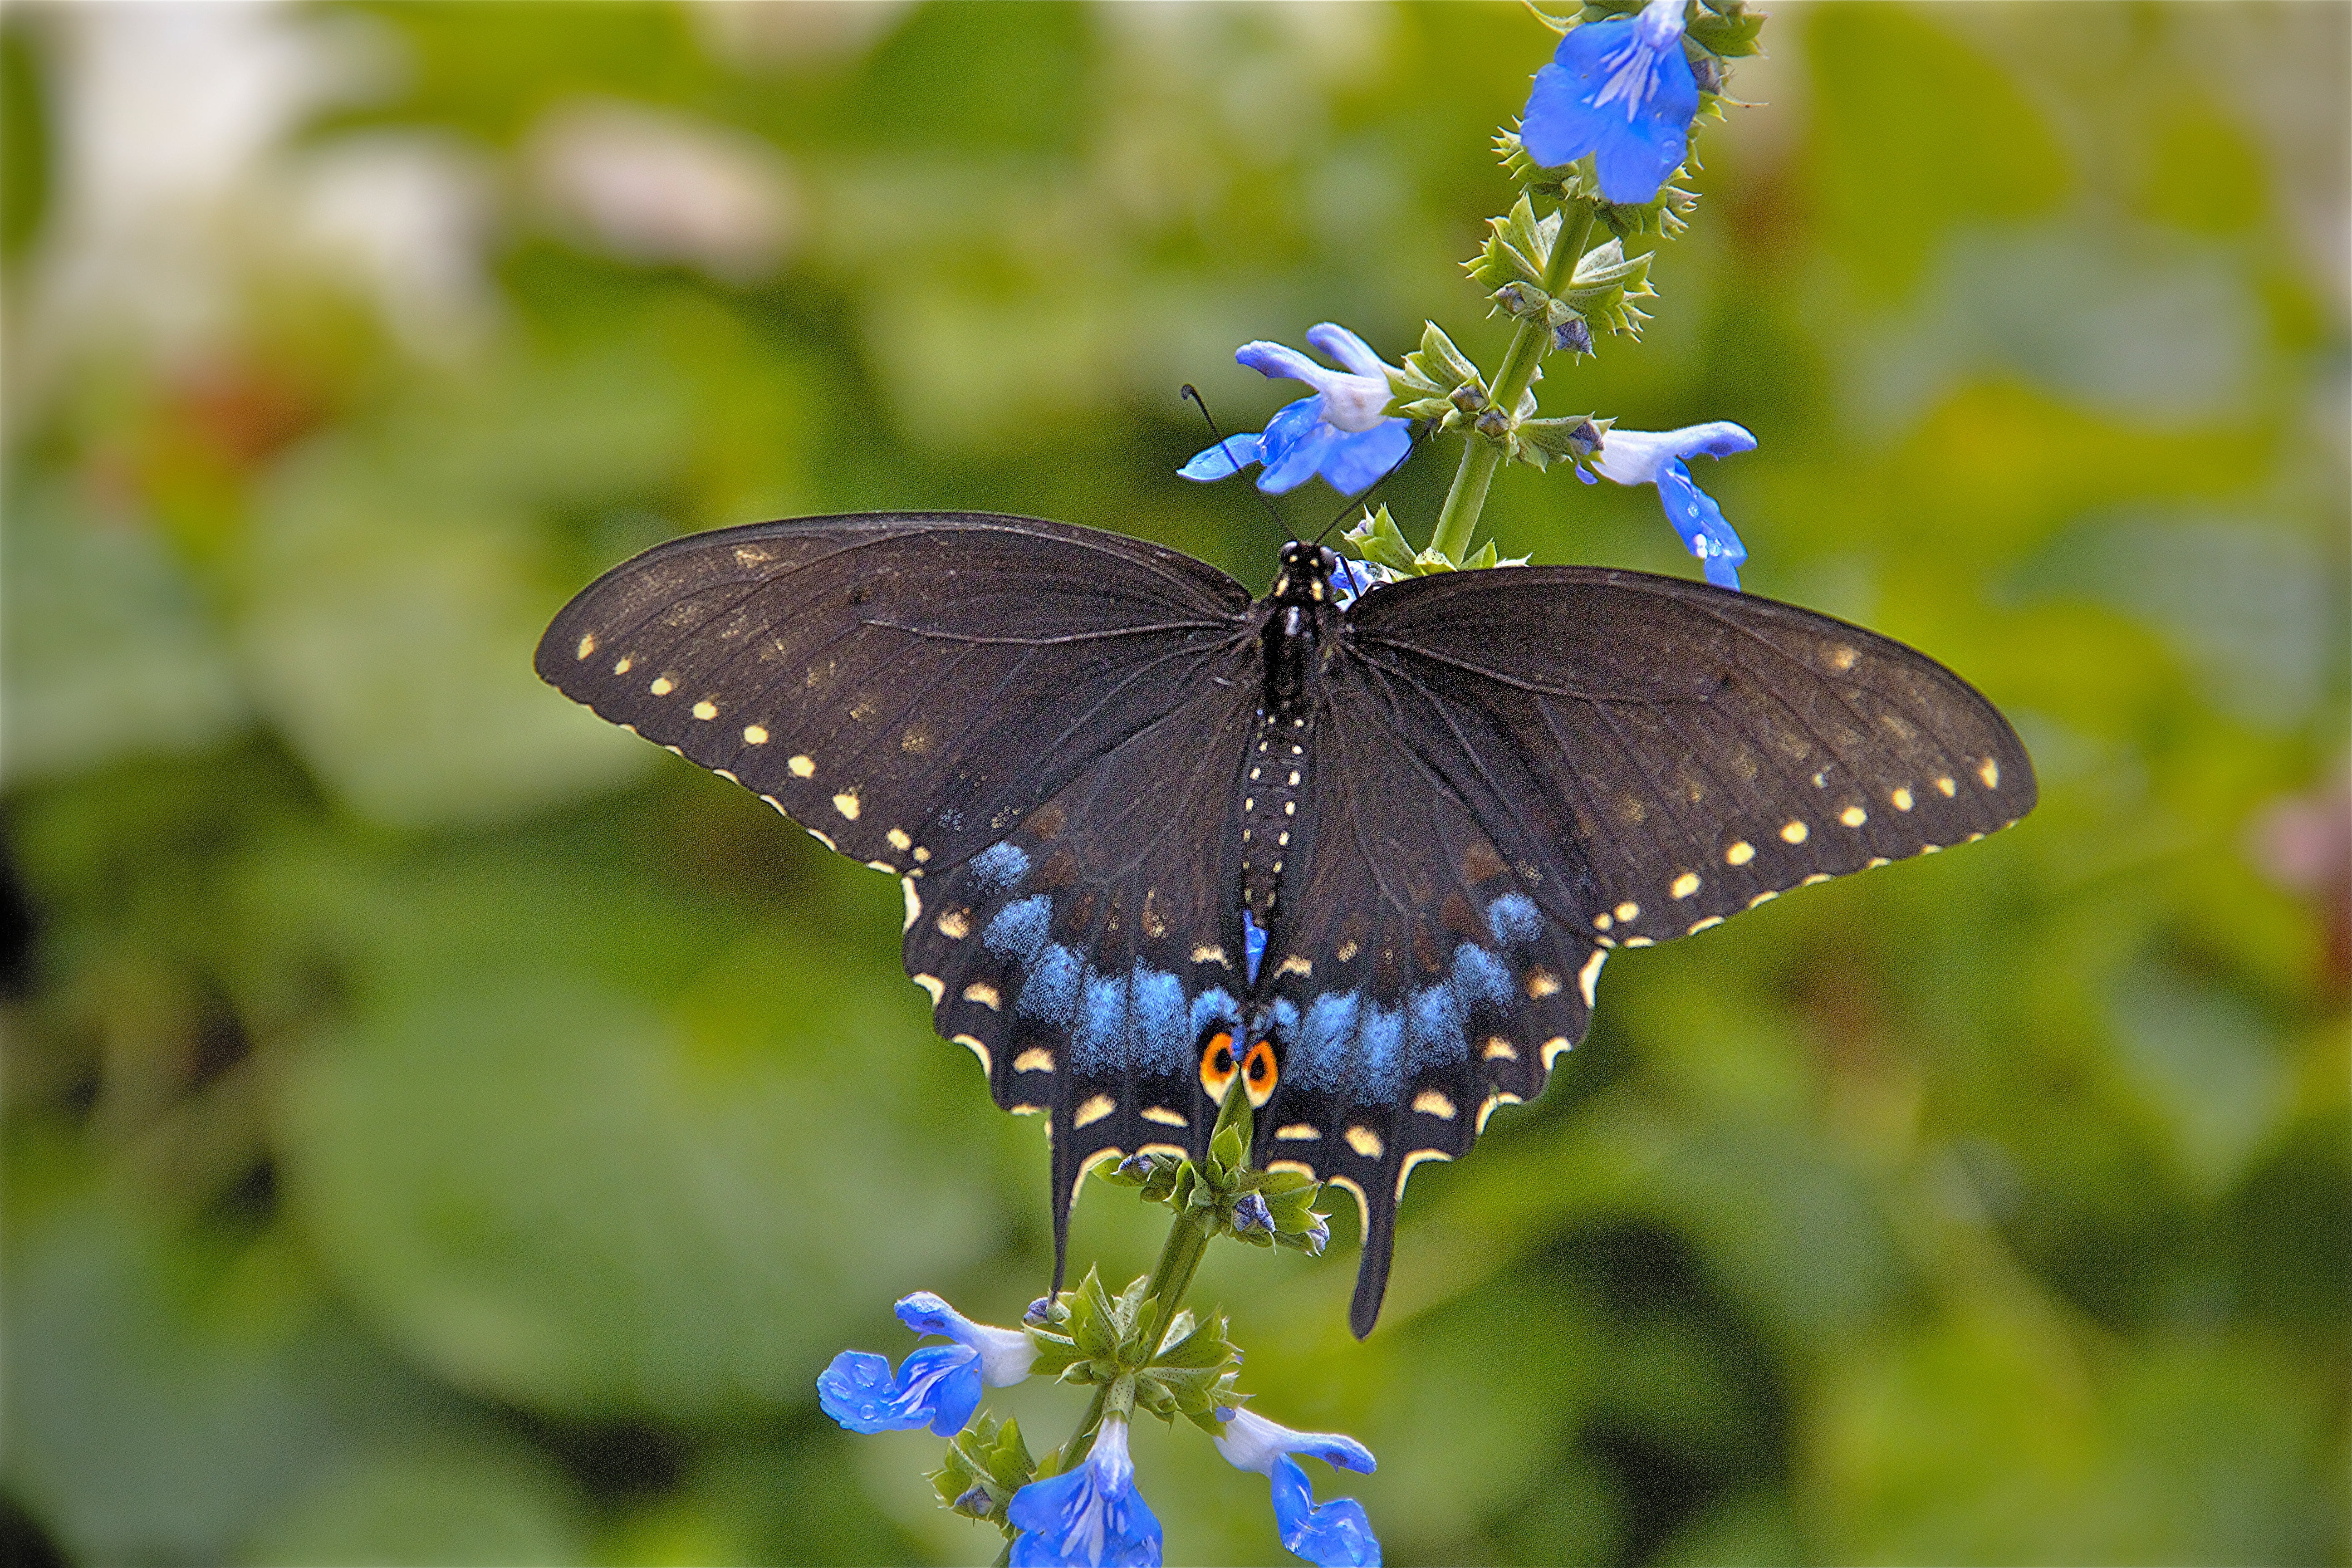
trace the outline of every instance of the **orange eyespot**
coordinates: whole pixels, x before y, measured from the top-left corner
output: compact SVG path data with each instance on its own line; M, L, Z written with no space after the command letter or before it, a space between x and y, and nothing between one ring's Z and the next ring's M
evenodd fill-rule
M1261 1040L1250 1049L1244 1065L1245 1089L1253 1108L1262 1108L1271 1097L1278 1079L1278 1064L1270 1042Z
M1211 1100L1221 1103L1237 1068L1232 1052L1232 1036L1221 1032L1211 1037L1202 1052L1200 1073L1201 1083Z

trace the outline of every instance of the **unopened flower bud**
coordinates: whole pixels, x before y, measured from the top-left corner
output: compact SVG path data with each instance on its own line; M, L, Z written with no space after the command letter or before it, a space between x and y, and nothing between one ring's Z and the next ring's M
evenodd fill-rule
M993 1510L993 1500L984 1487L975 1485L955 1500L951 1506L954 1510L976 1518L984 1518Z
M1041 1297L1031 1302L1023 1314L1023 1322L1032 1327L1040 1327L1049 1321L1051 1317L1052 1300L1051 1297Z
M1263 1232L1271 1233L1276 1226L1268 1205L1260 1194L1251 1193L1244 1195L1234 1205L1233 1224L1237 1233Z
M1499 440L1510 432L1512 422L1501 410L1489 408L1475 420L1475 428L1482 434Z
M1574 318L1557 327L1554 331L1554 346L1556 350L1585 354L1592 353L1592 336L1588 323L1580 318Z
M1486 406L1487 399L1483 390L1474 384L1465 384L1449 395L1449 399L1456 408L1466 414L1475 414Z

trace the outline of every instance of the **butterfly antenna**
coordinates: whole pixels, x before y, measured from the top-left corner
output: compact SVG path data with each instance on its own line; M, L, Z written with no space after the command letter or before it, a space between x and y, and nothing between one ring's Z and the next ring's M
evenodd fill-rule
M1223 451L1224 439L1201 395L1192 384L1182 384L1179 397L1191 400L1197 407L1209 426L1219 450ZM1250 488L1287 537L1295 543L1298 538L1284 516L1268 497L1253 483ZM1240 465L1234 464L1235 473L1240 473Z
M1413 438L1406 452L1359 498L1350 500L1332 521L1316 537L1315 542L1319 545L1325 537L1342 521L1347 520L1357 508L1361 507L1368 510L1372 499L1386 483L1407 463L1437 426L1435 421L1425 421Z

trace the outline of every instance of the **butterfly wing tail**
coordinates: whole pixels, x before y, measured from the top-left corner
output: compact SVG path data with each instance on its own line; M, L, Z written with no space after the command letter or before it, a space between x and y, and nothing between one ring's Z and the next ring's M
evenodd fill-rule
M1352 1333L1360 1342L1370 1335L1381 1310L1392 1262L1396 1205L1393 1200L1384 1202L1358 1194L1362 1220L1362 1244L1358 1279L1350 1308L1349 1323ZM1375 1194L1385 1190L1378 1184L1371 1190Z

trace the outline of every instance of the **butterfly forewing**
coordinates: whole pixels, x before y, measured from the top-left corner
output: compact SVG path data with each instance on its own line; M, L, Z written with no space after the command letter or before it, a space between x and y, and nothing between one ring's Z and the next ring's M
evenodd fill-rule
M845 854L905 873L950 867L994 842L1097 756L1189 700L1230 651L1248 593L1212 567L1151 544L1043 521L962 514L887 514L777 521L697 535L656 547L609 573L565 606L539 646L540 675L604 716L743 783Z
M1545 905L1606 945L1641 945L1694 932L1792 887L1958 844L2010 825L2035 804L2035 781L2026 752L1997 710L1949 670L1901 644L1812 612L1708 586L1638 574L1565 567L1512 569L1421 579L1368 596L1351 617L1350 648L1422 701L1424 718L1406 731L1417 752L1462 785L1486 816L1506 815L1542 838L1571 847L1579 876Z

